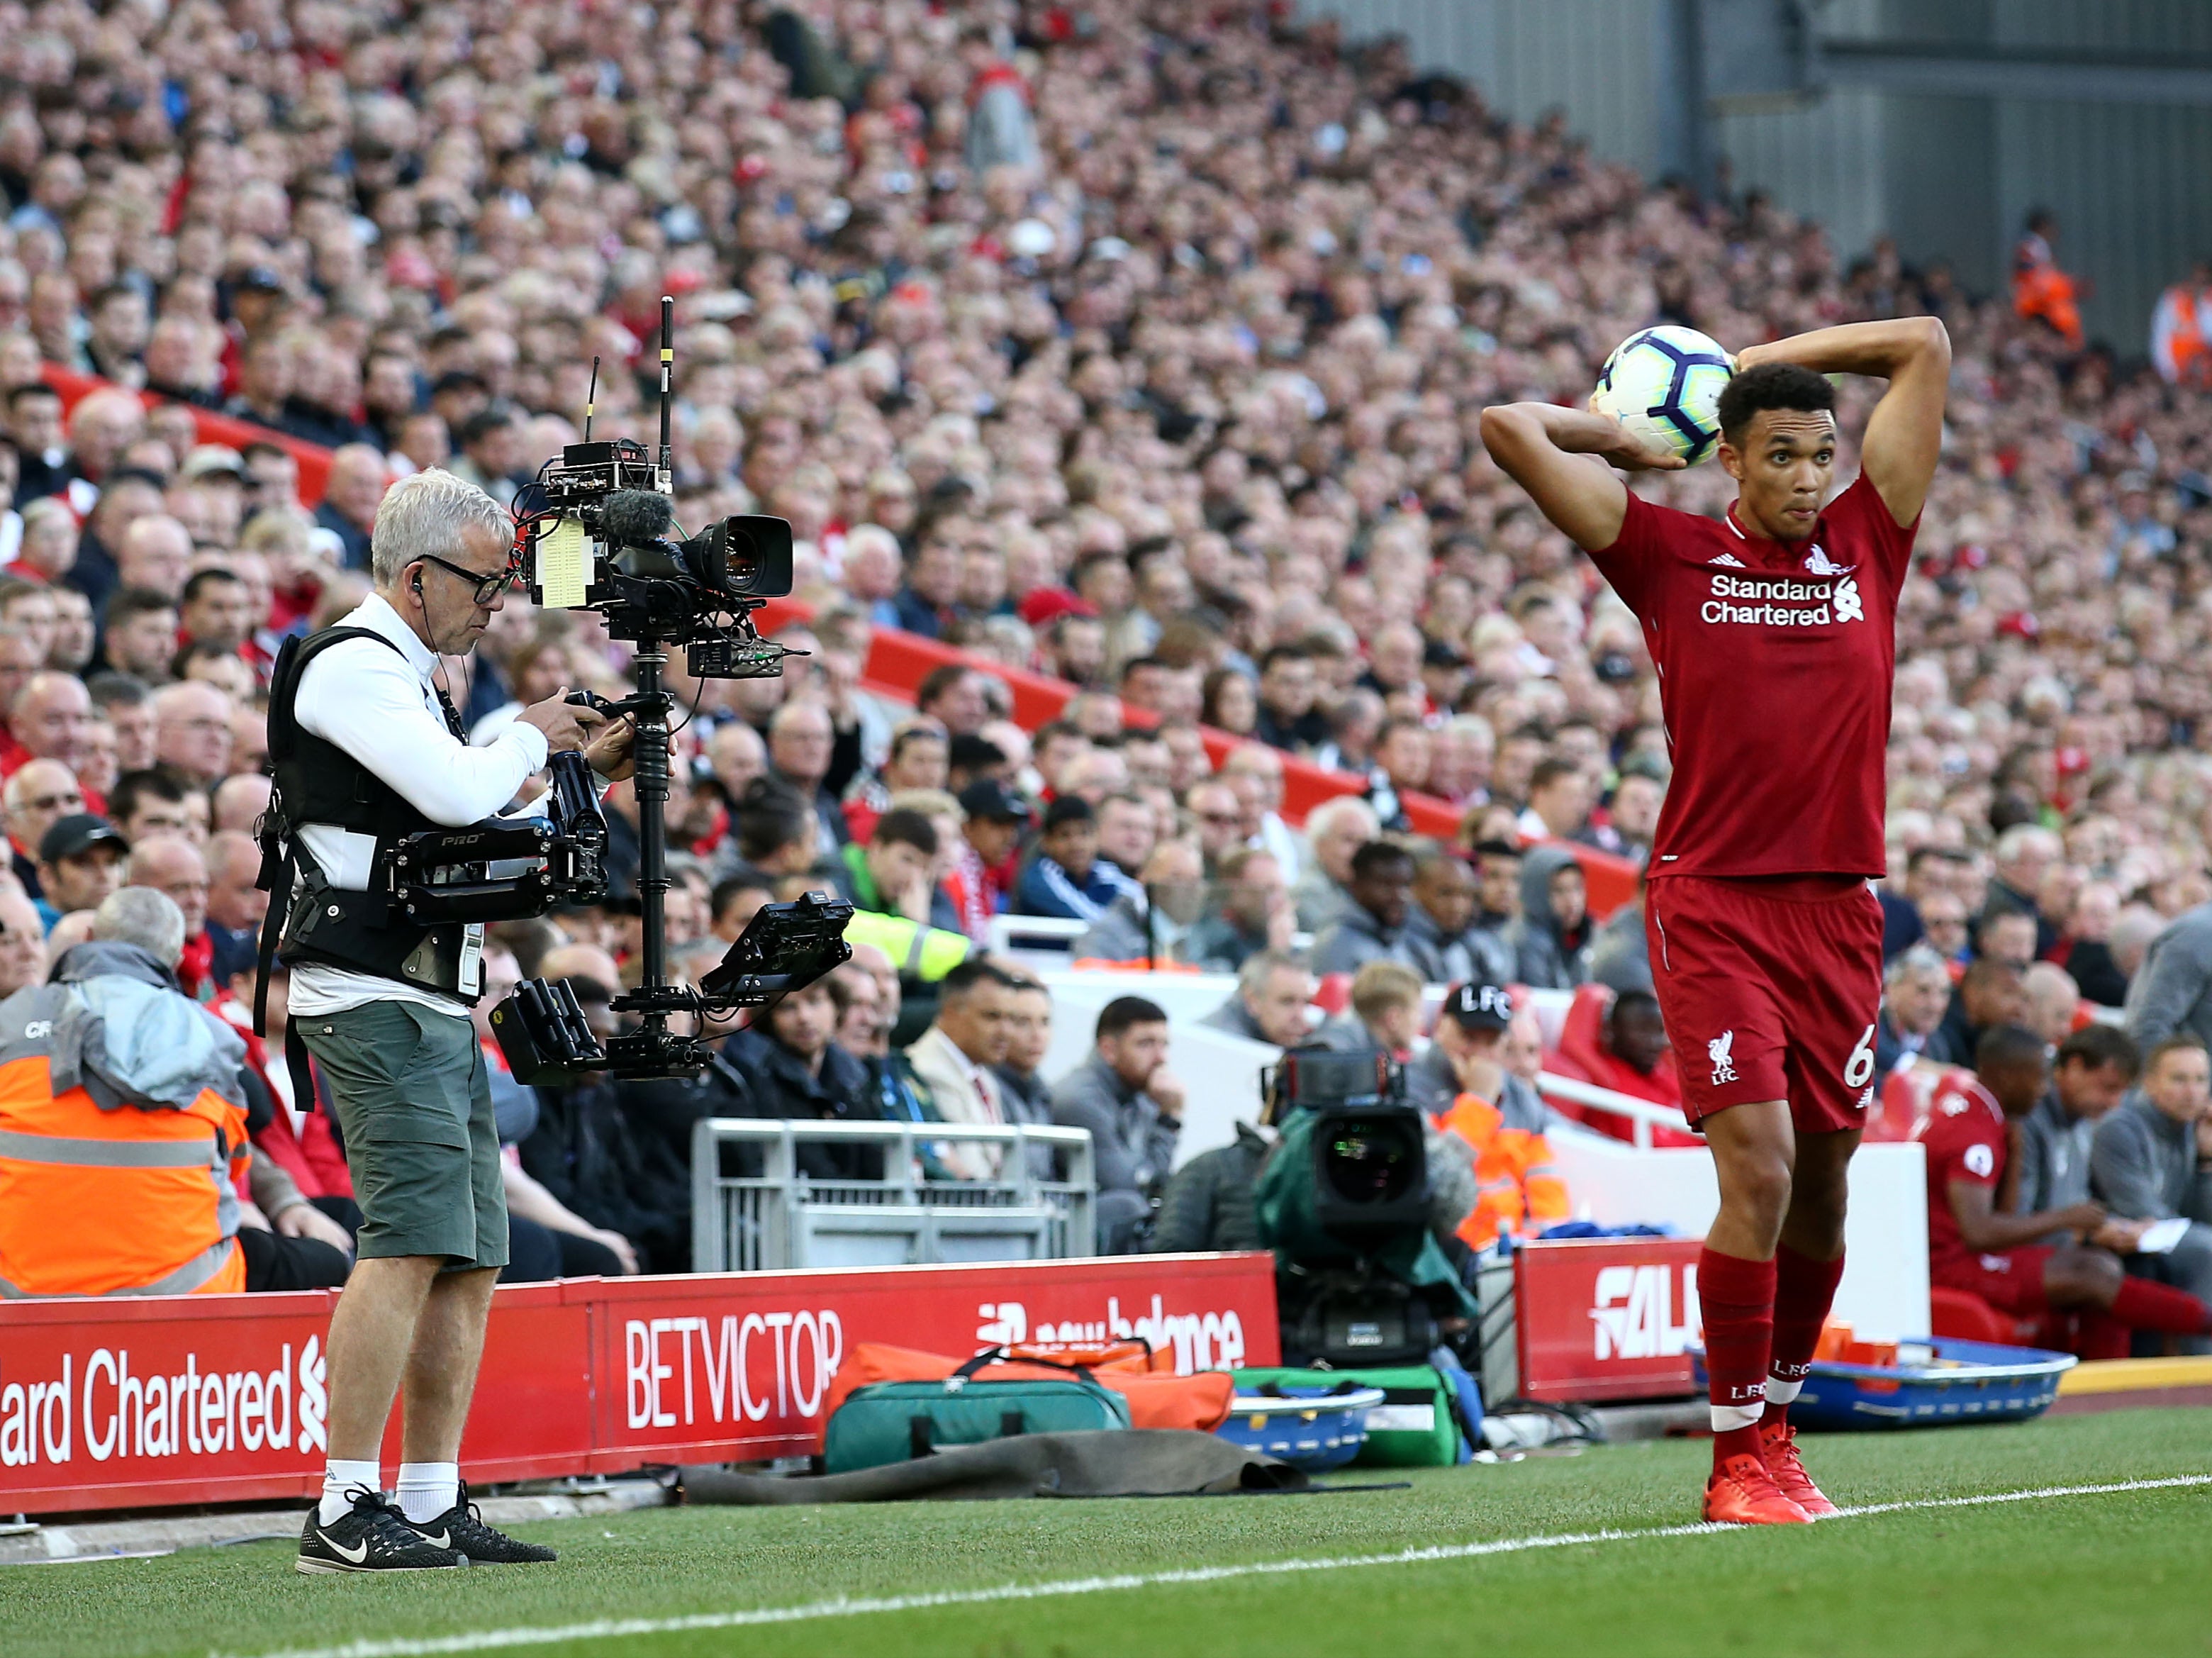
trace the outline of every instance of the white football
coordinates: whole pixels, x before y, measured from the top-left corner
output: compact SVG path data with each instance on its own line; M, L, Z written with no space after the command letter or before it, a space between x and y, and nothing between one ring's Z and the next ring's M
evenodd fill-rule
M1615 347L1601 370L1591 405L1616 418L1649 448L1680 457L1692 466L1711 458L1719 436L1718 400L1732 371L1729 355L1711 338L1686 327L1662 325L1641 330Z

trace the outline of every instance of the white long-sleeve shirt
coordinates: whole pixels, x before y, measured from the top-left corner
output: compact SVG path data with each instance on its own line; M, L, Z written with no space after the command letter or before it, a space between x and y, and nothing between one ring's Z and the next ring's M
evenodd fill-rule
M319 654L301 677L294 707L299 727L349 753L436 826L460 828L501 812L528 778L548 763L548 741L537 727L513 721L480 747L469 747L449 734L432 678L440 661L386 601L374 594L339 625L370 629L398 647L398 652L368 638L343 641ZM468 1010L457 1002L403 981L309 962L291 973L289 1006L293 1017L341 1012L376 1001L406 1000L464 1019ZM367 890L374 874L375 838L328 823L301 825L297 838L328 884L343 890Z

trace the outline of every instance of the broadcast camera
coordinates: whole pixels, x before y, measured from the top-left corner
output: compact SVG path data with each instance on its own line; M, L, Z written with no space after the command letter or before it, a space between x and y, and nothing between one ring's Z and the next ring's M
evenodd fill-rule
M727 516L688 539L674 539L672 443L673 299L662 299L659 454L630 439L592 442L587 405L584 442L568 446L516 499L520 539L514 567L540 607L589 609L604 615L610 637L635 643L636 694L611 701L579 691L568 700L634 724L635 789L639 821L640 984L611 1003L638 1022L600 1047L568 985L532 979L493 1011L491 1025L518 1079L526 1083L561 1082L594 1069L631 1078L696 1075L707 1059L703 1040L671 1030L669 1021L764 1004L817 978L851 956L842 935L853 907L820 894L763 907L719 966L690 988L671 983L665 966L666 826L672 698L662 680L671 646L684 645L693 679L779 677L787 649L759 637L751 612L793 589L791 525L775 517ZM554 756L554 786L545 817L412 836L389 860L392 898L412 920L423 923L514 918L605 898L607 827L588 767L580 754ZM501 860L528 860L519 874L495 874Z
M1263 1119L1277 1129L1277 1145L1258 1178L1255 1206L1262 1238L1274 1251L1285 1362L1370 1365L1420 1362L1458 1330L1470 1328L1476 1307L1431 1232L1425 1122L1407 1098L1402 1067L1386 1052L1297 1050L1262 1076Z

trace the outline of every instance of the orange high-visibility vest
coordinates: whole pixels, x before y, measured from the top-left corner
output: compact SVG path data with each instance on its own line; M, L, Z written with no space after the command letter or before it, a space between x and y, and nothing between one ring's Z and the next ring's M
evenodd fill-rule
M1553 1167L1547 1140L1540 1132L1503 1127L1503 1115L1496 1106L1472 1094L1461 1094L1450 1111L1438 1119L1438 1126L1464 1140L1475 1152L1474 1169L1480 1192L1475 1207L1457 1228L1458 1235L1473 1248L1480 1249L1503 1234L1519 1234L1535 1224L1570 1218L1569 1198L1565 1181Z
M2154 314L2152 348L2154 365L2168 383L2201 383L2212 370L2212 343L2207 340L2202 317L2212 308L2212 295L2203 294L2186 283L2175 284L2164 292Z
M2053 261L2039 238L2027 238L2015 250L2012 290L2015 313L2024 318L2040 318L2058 333L2070 348L2079 349L2084 341L2075 281Z
M131 1106L103 1111L82 1086L53 1094L46 1055L31 1054L0 1064L0 1298L76 1295L167 1295L242 1291L245 1260L235 1239L240 1211L234 1182L252 1155L240 1107L205 1089L185 1109Z

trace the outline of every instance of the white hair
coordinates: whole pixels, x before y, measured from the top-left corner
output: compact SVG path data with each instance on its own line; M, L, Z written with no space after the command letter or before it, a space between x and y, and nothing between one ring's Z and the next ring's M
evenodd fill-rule
M180 959L185 942L185 919L179 907L166 894L149 887L125 887L108 895L94 911L92 932L93 939L130 943L147 951L165 966L173 968Z
M399 479L386 491L376 511L372 534L372 576L379 587L391 586L407 565L428 556L452 557L464 532L472 525L482 525L505 541L513 536L513 521L507 511L483 490L449 472L433 467Z
M1335 797L1316 808L1309 814L1306 829L1309 840L1334 829L1340 819L1354 818L1364 828L1366 838L1373 838L1379 832L1379 819L1366 802L1358 795L1346 795Z

